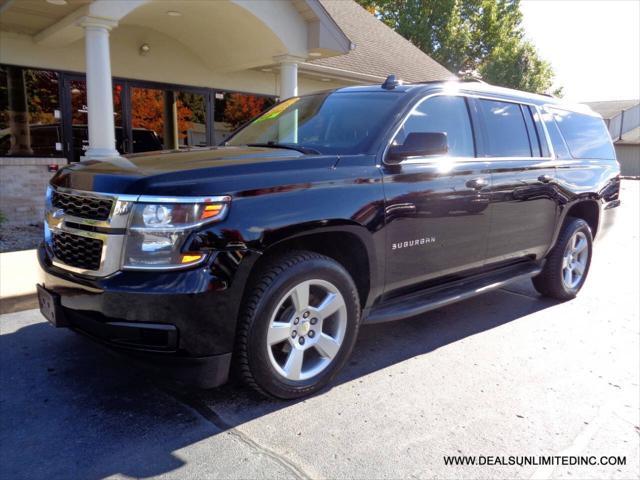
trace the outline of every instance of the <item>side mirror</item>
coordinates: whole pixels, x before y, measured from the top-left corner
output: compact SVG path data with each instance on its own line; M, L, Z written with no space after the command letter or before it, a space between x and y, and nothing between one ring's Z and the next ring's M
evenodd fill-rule
M399 163L403 160L410 157L418 157L444 155L448 152L447 134L443 132L412 132L406 138L402 145L391 145L388 151L387 160L391 163Z

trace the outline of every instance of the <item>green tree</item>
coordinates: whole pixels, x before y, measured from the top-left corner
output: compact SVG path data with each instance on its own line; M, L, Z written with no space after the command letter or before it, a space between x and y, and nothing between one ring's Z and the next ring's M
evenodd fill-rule
M461 76L478 76L492 84L539 93L548 91L552 84L553 72L549 63L540 58L533 44L525 38L519 0L357 0L360 4L445 67Z

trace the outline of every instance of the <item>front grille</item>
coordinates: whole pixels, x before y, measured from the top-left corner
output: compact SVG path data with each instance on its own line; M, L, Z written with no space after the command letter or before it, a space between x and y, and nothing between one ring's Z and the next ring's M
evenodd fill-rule
M100 267L103 241L97 239L60 232L59 232L53 234L53 249L55 257L62 262L71 266L87 270L98 270Z
M52 195L52 206L63 210L65 214L93 220L107 220L111 211L113 201L110 200L64 193L54 191Z

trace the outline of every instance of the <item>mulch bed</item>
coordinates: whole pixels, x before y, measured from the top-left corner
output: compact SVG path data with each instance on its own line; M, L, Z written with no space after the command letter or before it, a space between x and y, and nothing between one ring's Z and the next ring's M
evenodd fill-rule
M5 224L0 227L0 253L23 250L35 249L43 238L43 227L42 223L35 223L26 225L7 225Z

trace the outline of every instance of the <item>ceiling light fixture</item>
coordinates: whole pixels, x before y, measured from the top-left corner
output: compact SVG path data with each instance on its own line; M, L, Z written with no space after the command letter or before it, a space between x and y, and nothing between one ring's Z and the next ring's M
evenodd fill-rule
M261 68L261 71L264 72L272 72L273 69L271 68Z
M139 54L143 56L147 55L150 51L150 45L146 43L143 43L139 48Z
M47 3L60 6L65 5L68 3L67 0L46 0Z
M166 13L168 16L177 17L182 16L182 13L178 11L169 10L171 11L167 11Z
M332 81L328 78L322 78L321 81L324 82L329 82Z
M320 52L309 52L309 56L314 57L318 57L322 56L322 53Z

